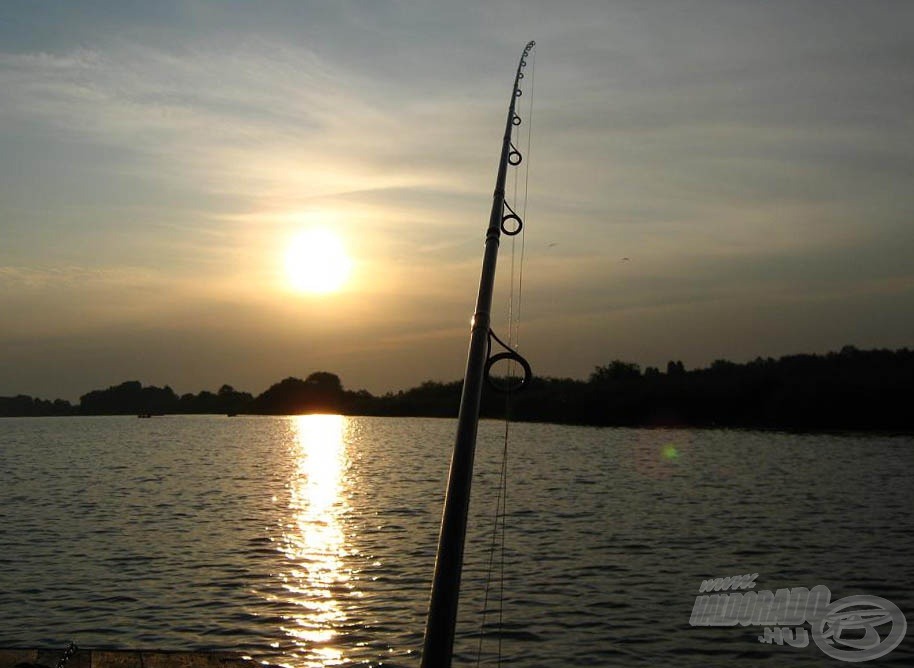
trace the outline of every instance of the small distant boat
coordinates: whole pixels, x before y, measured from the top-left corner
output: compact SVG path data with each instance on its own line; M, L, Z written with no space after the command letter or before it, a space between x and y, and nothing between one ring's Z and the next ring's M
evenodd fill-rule
M139 418L151 418L153 414L149 413L140 413L136 416Z

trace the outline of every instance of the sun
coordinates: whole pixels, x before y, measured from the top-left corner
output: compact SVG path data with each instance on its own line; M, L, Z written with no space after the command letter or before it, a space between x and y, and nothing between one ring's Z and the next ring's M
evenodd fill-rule
M323 228L314 228L300 233L290 240L285 256L285 266L287 278L293 289L314 294L326 294L339 291L345 284L351 272L352 262L339 236L330 230Z

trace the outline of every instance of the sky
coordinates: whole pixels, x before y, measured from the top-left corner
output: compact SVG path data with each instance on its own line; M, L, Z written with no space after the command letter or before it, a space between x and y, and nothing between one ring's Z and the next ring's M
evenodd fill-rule
M496 332L516 331L513 340L538 375L581 378L614 359L665 368L667 360L682 360L687 367L841 349L914 347L914 3L831 1L552 1L174 2L4 0L0 5L0 393L77 400L81 394L131 379L193 393L227 384L257 394L282 378L323 370L339 374L345 387L380 393L462 377L500 146L515 67L526 41L537 40L517 108L524 119L515 139L526 160L508 176L508 200L525 210L525 236L502 240L493 317ZM297 234L315 228L333 231L352 261L348 281L336 292L313 294L296 289L284 267Z

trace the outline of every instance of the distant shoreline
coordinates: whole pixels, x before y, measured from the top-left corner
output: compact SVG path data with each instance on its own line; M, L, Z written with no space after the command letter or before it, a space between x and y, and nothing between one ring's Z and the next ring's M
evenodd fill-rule
M670 361L665 371L617 360L595 368L587 380L534 377L526 388L511 397L509 412L513 421L596 426L734 428L806 432L841 431L899 433L914 432L914 411L910 411L909 400L914 394L914 350L863 350L846 346L839 351L820 355L796 355L755 360L742 365L720 359L704 369L686 370L680 361ZM294 415L318 412L391 417L456 417L462 381L442 382L428 381L408 390L376 396L364 390L347 390L337 375L321 370L303 379L288 377L256 396L224 384L217 392L178 395L169 387L144 386L137 380L83 394L77 406L63 400L50 401L26 396L0 397L0 417L34 417L80 415ZM487 388L483 394L481 413L484 418L504 418L505 397Z

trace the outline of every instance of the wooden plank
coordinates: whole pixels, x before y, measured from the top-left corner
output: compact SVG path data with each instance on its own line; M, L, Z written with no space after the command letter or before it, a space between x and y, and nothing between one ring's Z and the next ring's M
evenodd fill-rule
M139 650L117 650L79 649L66 664L66 668L256 668L262 664L243 658L240 653L226 652ZM65 648L4 649L0 647L0 668L55 668L58 661L64 654Z

